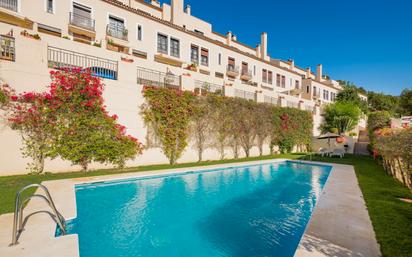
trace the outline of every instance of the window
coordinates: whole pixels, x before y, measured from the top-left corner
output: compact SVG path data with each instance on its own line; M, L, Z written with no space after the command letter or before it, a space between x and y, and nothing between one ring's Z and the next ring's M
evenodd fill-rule
M179 40L174 38L170 38L170 54L171 56L179 58L180 56L180 42Z
M300 88L300 84L298 80L296 80L295 83L295 88L298 89Z
M262 82L267 83L268 79L267 77L268 73L267 75L267 71L268 70L264 69L262 71Z
M195 45L191 45L191 62L194 63L198 64L199 62L199 47Z
M313 88L313 96L316 96L317 94L317 89L315 85Z
M276 74L276 86L280 87L281 85L281 75L280 74Z
M254 76L256 76L256 66L254 66Z
M271 84L273 83L273 75L272 71L268 71L268 83Z
M91 8L77 3L73 2L73 10L71 16L71 23L77 26L90 30L94 30L95 28L94 19L93 21L92 16L91 14L92 12Z
M233 70L235 70L235 59L231 57L228 57L228 69Z
M137 27L137 40L141 41L142 39L142 35L143 37L142 32L143 34L142 28L141 24L140 26L139 24Z
M286 87L286 78L287 77L283 76L282 77L281 87L284 88Z
M218 56L218 64L221 65L221 53L219 53Z
M123 40L127 40L128 33L125 27L125 23L123 19L121 18L115 17L110 15L109 18L109 22L107 30L109 36L115 37Z
M54 0L46 0L46 8L47 12L52 13L54 13Z
M208 66L209 64L209 54L208 49L202 48L201 51L201 64L204 66Z
M168 52L168 37L165 35L159 33L158 35L157 44L158 44L157 49L158 52L161 53L167 54Z
M306 92L308 95L310 91L310 87L308 85L306 88Z

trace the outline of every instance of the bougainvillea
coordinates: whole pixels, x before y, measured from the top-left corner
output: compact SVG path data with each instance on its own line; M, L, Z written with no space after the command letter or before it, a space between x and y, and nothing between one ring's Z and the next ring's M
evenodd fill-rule
M188 143L190 117L193 112L194 94L190 92L164 88L145 87L143 89L143 95L147 101L141 108L141 113L147 126L150 126L155 132L160 142L162 150L169 160L170 164L175 164L176 162L181 156Z
M45 158L54 158L59 157L81 167L86 171L90 162L110 163L121 167L125 166L125 160L133 158L142 150L141 144L134 138L126 134L125 127L117 124L117 115L110 116L105 108L102 95L103 85L100 79L92 76L89 71L78 69L66 69L59 71L51 71L51 77L52 81L49 92L41 93L29 92L18 95L10 95L6 113L10 127L20 132L22 136L24 145L23 150L23 155L33 158L33 162L28 165L32 172L39 173L43 171Z
M22 151L23 156L32 158L32 162L28 163L28 170L32 173L41 173L44 169L44 162L47 157L52 157L53 153L52 149L54 140L56 139L55 127L56 123L56 118L53 114L53 111L49 108L50 100L50 95L47 93L42 93L27 92L17 95L11 95L7 111L8 125L14 130L18 131L21 135L23 144Z
M249 156L251 149L257 145L262 155L263 151L263 144L268 141L271 146L272 153L274 146L278 146L282 152L290 152L295 146L302 151L307 150L311 142L313 125L312 114L309 112L292 108L284 108L243 99L226 97L213 94L206 94L197 98L193 94L165 88L144 87L143 94L147 101L142 107L142 113L146 124L160 141L161 148L172 164L188 144L188 134L191 133L200 158L205 147L211 146L218 150L221 160L225 155L225 147L231 147L234 158L238 158L240 147L244 150L245 155ZM191 122L193 130L188 130Z
M274 107L273 111L274 113L274 131L271 137L271 147L278 145L280 152L284 153L291 152L295 146L300 150L302 150L310 145L312 137L312 132L313 124L312 113L293 108L288 108Z
M123 167L127 159L133 158L136 154L141 153L142 147L140 143L133 137L126 135L126 127L117 124L117 115L110 116L106 110L102 96L103 90L103 85L101 79L92 76L90 72L78 69L72 69L53 72L51 74L52 82L50 87L51 101L50 107L55 113L58 118L59 122L57 127L59 136L54 148L55 154L66 160L70 160L73 164L80 165L85 171L91 162L110 163Z

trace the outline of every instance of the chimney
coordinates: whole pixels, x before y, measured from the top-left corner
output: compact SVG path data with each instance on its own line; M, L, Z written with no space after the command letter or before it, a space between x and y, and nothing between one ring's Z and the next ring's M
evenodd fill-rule
M237 36L233 34L232 37L232 41L237 41Z
M317 66L316 79L318 81L322 81L322 79L323 73L322 75L323 69L322 64L318 64Z
M256 47L256 55L259 59L261 56L260 57L261 52L261 46L259 43Z
M306 69L306 77L308 80L311 76L311 68L309 67L307 68Z
M265 32L264 31L261 35L261 58L263 59L267 59L267 33Z
M182 15L184 10L184 0L172 0L171 3L172 17L171 18L173 24L181 26L183 25L183 19Z
M290 65L290 69L293 70L294 70L295 66L294 60L293 59L289 59L288 61Z
M230 30L229 33L228 31L226 35L227 41L227 45L229 45L230 47L232 39L233 35L232 37L232 33Z
M191 6L190 5L186 5L185 12L186 14L191 15Z

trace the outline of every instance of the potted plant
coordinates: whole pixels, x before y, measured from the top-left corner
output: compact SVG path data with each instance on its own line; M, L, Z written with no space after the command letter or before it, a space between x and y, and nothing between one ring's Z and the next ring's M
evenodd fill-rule
M118 50L118 46L115 45L113 40L112 39L108 39L107 42L107 49L112 51L116 51L118 52L119 48Z
M345 142L345 138L342 136L336 138L336 142L340 144L341 143Z
M192 71L197 72L197 64L193 62L192 64L191 62L191 64L187 66L187 69Z

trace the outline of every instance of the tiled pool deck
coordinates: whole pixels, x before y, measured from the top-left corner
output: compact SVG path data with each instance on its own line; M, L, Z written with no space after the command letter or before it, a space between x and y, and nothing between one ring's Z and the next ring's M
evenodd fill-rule
M331 172L296 252L295 257L349 256L376 257L381 255L363 198L352 166L337 164L327 164L333 167ZM55 224L47 214L38 214L29 219L25 230L20 237L18 246L9 247L11 239L13 214L0 215L0 256L15 257L79 257L77 234L54 238ZM74 186L81 183L149 176L160 174L168 174L199 170L228 167L241 166L255 164L281 162L285 159L274 159L276 160L257 161L198 167L184 168L145 172L110 175L105 176L49 181L43 183L50 191L57 208L66 219L73 219L76 215L76 203ZM26 214L38 210L48 210L46 204L33 198L25 209ZM306 162L310 164L319 162Z

